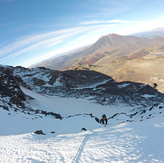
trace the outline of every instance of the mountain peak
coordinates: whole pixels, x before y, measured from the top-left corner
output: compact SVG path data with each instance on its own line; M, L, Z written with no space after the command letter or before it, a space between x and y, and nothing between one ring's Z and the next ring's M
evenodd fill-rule
M113 33L112 33L108 35L109 37L113 38L117 37L121 37L123 36Z

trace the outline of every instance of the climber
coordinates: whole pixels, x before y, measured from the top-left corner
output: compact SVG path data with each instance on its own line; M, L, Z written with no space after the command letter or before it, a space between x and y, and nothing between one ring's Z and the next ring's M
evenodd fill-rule
M101 123L107 125L107 119L105 113L104 115L103 113L102 118L100 122Z

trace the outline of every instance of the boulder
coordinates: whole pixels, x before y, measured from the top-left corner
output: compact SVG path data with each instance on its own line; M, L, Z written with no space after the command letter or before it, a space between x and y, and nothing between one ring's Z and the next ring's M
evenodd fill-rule
M42 130L37 130L33 133L40 135L45 135L45 132L44 134Z

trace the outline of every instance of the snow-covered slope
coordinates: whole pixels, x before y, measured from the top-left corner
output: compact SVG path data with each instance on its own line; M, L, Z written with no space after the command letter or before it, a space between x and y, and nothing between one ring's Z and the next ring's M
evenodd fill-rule
M83 163L98 162L105 163L112 162L127 163L131 162L160 163L164 163L164 154L163 156L164 144L163 136L164 132L164 104L157 104L149 108L137 108L124 105L107 105L103 106L87 99L65 98L54 97L36 93L25 88L21 87L24 93L34 98L36 100L29 100L28 104L32 109L45 110L60 113L63 119L55 119L52 115L35 114L16 112L12 110L9 111L0 109L0 162L5 163L37 163L41 162L48 163L67 163L72 162ZM94 117L90 116L91 112L93 116L100 118L103 113L105 113L109 119L106 127L96 122ZM45 135L38 135L33 133L37 130L42 130ZM86 128L88 131L81 131L82 128Z
M125 163L134 162L144 162L149 163L160 162L164 162L164 157L163 153L164 145L163 137L164 117L164 95L153 88L146 84L129 82L123 82L117 83L111 77L92 71L67 71L63 72L55 71L43 68L29 69L17 67L4 66L0 65L0 142L0 163L39 163L62 163L77 162L81 163L100 162L121 162ZM108 119L108 124L106 127L98 122L101 117L105 113ZM86 131L82 130L84 127Z

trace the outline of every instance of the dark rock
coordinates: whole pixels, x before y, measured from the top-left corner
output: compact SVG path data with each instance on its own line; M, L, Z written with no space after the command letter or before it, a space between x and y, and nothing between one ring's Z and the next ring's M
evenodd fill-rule
M86 128L82 128L81 131L87 131Z
M9 111L9 108L6 106L4 106L0 105L0 107L1 107L5 110Z
M143 114L146 113L146 110L144 110L139 114Z
M153 105L149 110L150 112L153 108Z
M95 117L96 122L100 123L100 122L99 118Z
M42 135L46 135L45 132L44 134L42 130L38 130L34 132L35 134Z
M153 88L156 88L157 87L157 83L154 83L153 86Z
M56 113L51 112L47 112L46 115L50 115L55 117L57 119L62 119L61 115Z
M131 118L139 113L137 112L135 113L130 115L130 119Z
M45 81L41 79L33 78L33 81L36 86L41 86L46 84L46 82Z

